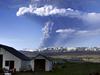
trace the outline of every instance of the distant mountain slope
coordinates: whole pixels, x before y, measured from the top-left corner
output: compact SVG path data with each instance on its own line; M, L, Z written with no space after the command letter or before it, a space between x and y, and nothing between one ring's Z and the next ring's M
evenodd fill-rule
M35 52L27 51L19 51L22 53L27 56L31 58L36 56L38 53L39 52Z
M61 52L57 52L53 51L55 52L51 51L32 51L34 52L26 51L19 51L29 57L34 57L38 54L41 53L39 54L43 54L47 56L53 56L66 55L100 55L100 51L71 51Z

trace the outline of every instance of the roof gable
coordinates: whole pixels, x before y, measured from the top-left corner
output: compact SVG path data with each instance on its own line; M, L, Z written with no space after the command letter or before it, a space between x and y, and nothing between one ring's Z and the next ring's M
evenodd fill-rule
M0 43L0 48L2 48L6 50L17 57L23 60L31 60L29 58L15 49L11 47L5 45L1 45Z
M50 61L51 61L51 58L41 54L36 55L33 59L35 59L40 56L41 56L46 59Z

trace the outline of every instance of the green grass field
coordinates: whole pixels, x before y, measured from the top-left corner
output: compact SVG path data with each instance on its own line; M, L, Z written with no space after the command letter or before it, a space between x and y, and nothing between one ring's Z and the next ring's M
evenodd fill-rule
M15 75L89 75L89 73L100 72L100 64L98 63L78 63L72 62L74 63L68 62L64 64L59 64L55 65L55 67L53 71L51 72L40 72L26 73L18 73Z

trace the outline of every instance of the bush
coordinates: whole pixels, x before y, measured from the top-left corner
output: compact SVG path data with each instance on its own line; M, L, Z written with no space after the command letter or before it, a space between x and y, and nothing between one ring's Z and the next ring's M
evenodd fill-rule
M0 73L4 73L4 71L1 67L0 69Z

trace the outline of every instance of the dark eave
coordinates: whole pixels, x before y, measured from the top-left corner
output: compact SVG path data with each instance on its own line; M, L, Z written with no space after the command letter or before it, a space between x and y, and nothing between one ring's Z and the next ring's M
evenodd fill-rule
M28 57L18 51L12 47L11 47L4 45L0 44L0 48L2 48L6 50L17 57L23 60L27 60L26 61L30 60Z
M41 56L50 61L52 61L52 58L50 57L48 57L44 55L39 53L39 54L32 58L32 59L36 59L36 57Z

